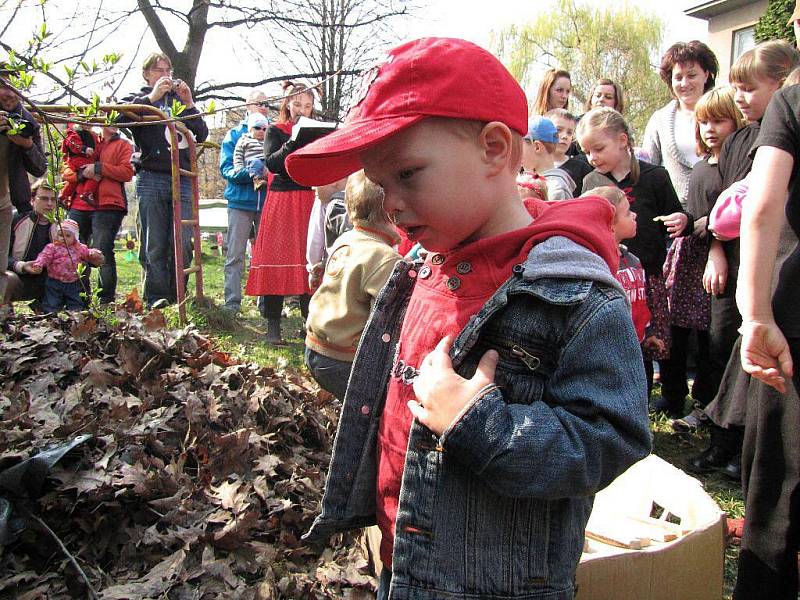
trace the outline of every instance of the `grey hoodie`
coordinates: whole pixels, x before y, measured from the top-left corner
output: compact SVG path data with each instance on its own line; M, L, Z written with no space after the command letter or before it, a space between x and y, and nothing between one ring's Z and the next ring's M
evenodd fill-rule
M568 173L562 169L558 168L554 168L543 171L539 173L546 181L548 193L548 200L555 201L570 199L574 197L573 195L576 185L574 181Z

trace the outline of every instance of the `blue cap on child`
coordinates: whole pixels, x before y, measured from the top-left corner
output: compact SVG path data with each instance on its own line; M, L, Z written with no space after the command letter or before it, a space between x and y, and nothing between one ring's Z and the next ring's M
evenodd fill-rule
M530 141L538 141L550 143L558 143L558 133L555 124L550 120L544 117L538 116L534 116L529 120L528 131L523 139Z
M247 125L249 130L255 127L266 129L269 124L267 118L263 114L259 113L251 113L248 118Z

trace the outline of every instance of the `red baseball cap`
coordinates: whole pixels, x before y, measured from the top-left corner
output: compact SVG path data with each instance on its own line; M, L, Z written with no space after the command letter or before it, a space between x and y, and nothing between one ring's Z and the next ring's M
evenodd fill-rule
M360 89L342 127L289 155L286 160L286 168L292 179L302 185L314 186L327 184L340 179L362 168L359 153L427 117L436 116L485 122L498 121L523 135L527 133L527 100L522 88L498 59L488 51L468 41L452 38L422 38L401 45L389 51L387 56L364 74Z

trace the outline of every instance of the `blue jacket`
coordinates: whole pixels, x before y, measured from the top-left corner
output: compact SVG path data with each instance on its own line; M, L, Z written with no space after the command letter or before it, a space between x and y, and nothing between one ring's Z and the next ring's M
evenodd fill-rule
M243 133L247 132L247 121L243 120L238 126L229 130L223 140L220 153L220 164L219 169L222 177L226 179L226 185L224 193L229 208L248 211L261 211L265 201L267 193L265 189L261 187L257 192L253 187L253 181L246 168L235 170L233 164L233 155L237 142Z
M651 447L647 410L647 390L641 354L624 293L603 259L564 237L554 237L534 246L528 258L471 319L450 350L455 370L464 377L472 377L481 356L492 347L501 354L494 381L472 399L462 415L439 439L415 420L411 428L399 500L390 599L439 600L490 598L509 600L571 600L574 595L574 576L583 548L584 532L595 494L635 462L648 455ZM400 262L380 294L361 339L340 418L321 512L306 537L315 541L336 532L375 524L377 432L403 315L415 282L417 265Z

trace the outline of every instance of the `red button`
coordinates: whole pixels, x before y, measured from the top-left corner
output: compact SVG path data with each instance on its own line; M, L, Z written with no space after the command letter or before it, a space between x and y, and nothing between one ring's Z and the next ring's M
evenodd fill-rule
M369 414L370 410L370 407L367 405L363 405L361 408L361 410L362 414L366 415Z

